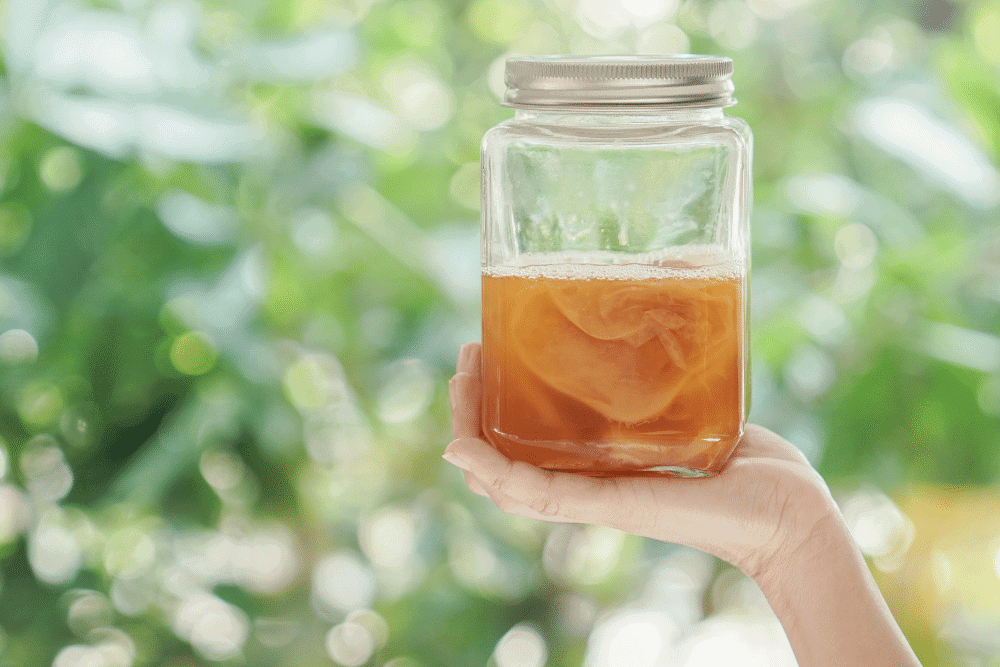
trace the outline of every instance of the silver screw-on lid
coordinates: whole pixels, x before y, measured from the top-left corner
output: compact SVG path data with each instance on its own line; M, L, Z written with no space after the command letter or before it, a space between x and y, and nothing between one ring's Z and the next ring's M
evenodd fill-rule
M600 111L616 111L631 107L651 108L660 107L724 107L734 105L732 80L733 62L729 57L697 55L671 55L667 56L547 56L510 58L506 61L505 78L507 89L503 104L510 107L530 109L588 109Z

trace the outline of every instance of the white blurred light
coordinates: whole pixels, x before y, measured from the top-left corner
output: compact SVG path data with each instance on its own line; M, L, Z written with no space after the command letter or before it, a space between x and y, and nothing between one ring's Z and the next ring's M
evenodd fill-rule
M866 225L859 223L849 223L838 230L834 242L835 251L842 264L848 269L861 269L871 265L876 255L878 247L877 239L871 229Z
M254 152L254 147L262 145L261 138L245 123L197 115L179 108L163 105L146 105L139 108L137 120L139 146L144 150L155 154L198 163L225 163L242 161L251 157Z
M239 657L249 632L249 622L242 611L211 594L200 592L186 597L174 612L173 625L176 634L181 638L187 640L198 653L208 660L227 660Z
M375 649L374 642L368 629L359 623L351 622L344 622L331 628L326 637L326 648L329 655L333 660L344 667L359 667L369 660Z
M100 649L96 647L81 645L72 645L64 648L56 655L52 667L111 667Z
M626 11L634 17L636 23L640 25L647 25L667 18L675 13L679 5L679 0L620 0L623 7Z
M57 523L43 520L32 532L28 545L28 553L29 561L36 576L42 581L52 584L63 584L75 578L82 564L82 550L72 532Z
M848 527L862 552L876 559L876 565L896 563L909 550L914 538L914 526L907 516L886 496L880 492L862 491L851 496L843 503L842 512Z
M1 437L0 440L0 480L6 477L8 466L8 454L7 449Z
M489 539L471 529L454 532L450 537L448 548L448 564L455 579L466 588L482 595L493 596L508 600L518 600L523 598L530 583L531 573L522 568L513 567L502 559Z
M544 638L536 628L528 624L518 624L503 636L494 649L493 657L497 667L544 667L548 656L547 646Z
M114 533L107 539L104 549L104 567L111 574L120 574L131 575L146 570L154 563L157 549L156 544L147 532L133 525L126 525Z
M502 100L505 96L506 91L505 74L506 60L516 54L513 53L504 53L492 61L487 71L487 83L491 91L498 100Z
M982 209L991 208L1000 203L1000 173L991 163L982 150L956 129L924 108L905 99L893 98L877 98L862 102L855 107L853 118L858 132L876 145L937 182L970 205Z
M295 213L290 220L291 238L298 249L306 255L315 258L325 258L331 255L337 245L338 237L337 227L329 215L320 210L311 208L301 210Z
M836 366L832 357L825 351L813 345L801 345L785 365L785 377L795 395L804 402L809 402L825 393L833 384L836 377Z
M330 355L318 353L306 353L288 367L284 377L284 388L286 396L294 406L304 413L323 410L333 404L343 403L350 398L350 390L344 378L342 369L338 361Z
M347 615L345 621L359 624L366 628L369 632L376 649L383 647L387 643L389 636L389 629L388 624L383 616L372 610L368 609L362 609L351 612Z
M329 129L345 135L368 146L392 155L405 155L412 151L416 143L416 134L401 121L399 117L366 97L339 91L325 90L314 93L313 98L312 109L317 122Z
M797 663L781 625L772 614L765 616L725 615L714 616L699 624L695 633L686 638L678 650L680 658L676 664L686 667L717 667L721 665L739 665L743 667L795 667Z
M163 0L150 7L147 30L151 37L163 47L178 47L190 43L196 36L196 32L199 24L203 19L200 6L191 0ZM124 0L128 2L143 0Z
M378 394L376 411L382 421L389 424L396 424L408 422L424 414L432 402L435 388L433 372L427 363L419 359L413 358L398 361L389 366L386 372L388 379Z
M143 574L138 575L130 574L118 574L112 581L109 592L112 603L117 611L128 616L134 616L145 612L157 597L158 593L156 584Z
M620 0L579 0L574 17L584 31L588 34L598 39L607 40L613 39L621 35L632 23L632 18L625 9Z
M156 206L158 216L165 226L174 234L184 240L199 245L216 245L228 243L234 240L239 224L235 211L231 207L213 204L204 201L184 191L175 189L165 192L158 200Z
M196 534L183 534L177 537L174 550L177 554L177 564L187 574L203 585L210 586L222 581L230 570L235 548L235 539L218 531L204 531Z
M73 591L76 596L70 604L67 613L67 623L70 628L77 636L84 637L92 630L109 626L112 619L112 610L108 599L102 594L96 591L89 590Z
M650 573L641 599L644 606L656 609L670 616L680 629L688 628L704 616L704 597L706 589L716 570L717 564L714 558L702 552L684 547L677 547L669 556L661 561Z
M242 460L235 453L228 451L207 451L202 454L199 463L199 470L208 484L218 491L228 491L237 486L244 477L244 466Z
M598 608L597 603L592 599L576 593L563 593L557 600L554 606L557 611L557 619L560 629L569 636L582 637L588 634L597 616Z
M1000 337L994 334L965 328L946 323L925 321L917 345L918 349L929 356L946 362L984 372L995 372L1000 370Z
M571 524L562 524L553 528L547 537L543 551L543 565L547 573L556 580L579 585L595 585L605 580L618 566L625 544L625 534L613 529L596 526L586 526Z
M8 484L0 484L0 545L10 541L26 528L29 517L29 505L20 490L15 486Z
M707 22L710 35L720 46L735 50L741 50L750 46L757 38L759 29L758 24L758 19L743 0L722 0L714 5L708 16Z
M255 46L248 54L249 68L257 80L288 81L311 83L318 79L344 73L355 63L358 53L357 39L350 32L337 30L318 32L284 42L266 43Z
M788 200L801 210L832 217L848 217L857 207L861 198L860 188L854 181L836 174L818 173L792 177L785 182L784 192Z
M101 654L107 667L132 667L137 653L135 644L131 637L121 630L113 627L96 628L86 637Z
M835 345L841 343L850 332L850 325L841 308L833 302L817 294L811 294L805 298L800 306L797 319L802 326L818 341L826 345Z
M398 113L414 130L427 131L441 128L450 120L455 110L455 100L450 88L425 63L410 57L388 63L381 79L383 87L392 99Z
M686 33L676 25L665 22L656 22L641 32L638 36L635 49L640 53L689 53L691 49L690 39Z
M662 613L647 611L621 611L599 622L589 639L583 667L655 667L665 662L670 644L678 635L678 628L670 617Z
M376 566L388 568L399 568L408 565L414 556L416 545L416 530L415 519L412 513L405 510L389 507L380 510L372 516L362 519L359 523L359 541L365 554Z
M845 49L842 59L842 66L847 74L871 77L888 70L893 63L895 52L891 41L880 36L878 37L864 37L853 42Z
M41 89L29 90L27 101L32 116L40 125L78 145L98 151L115 158L125 157L136 142L137 123L133 107L124 103L101 98L76 95L64 95Z
M324 612L335 614L343 614L353 610L371 607L376 595L376 585L375 578L369 567L359 558L350 552L342 551L326 557L315 566L312 578L312 595L314 603Z
M232 551L232 569L235 582L255 592L267 595L274 595L285 590L292 584L300 568L300 558L294 536L288 528L282 525L276 525L240 540Z
M479 227L465 224L439 226L429 235L427 247L427 264L439 287L458 304L475 306L475 311L479 312L481 264L479 258ZM478 165L475 166L478 179Z
M64 497L72 487L73 475L56 440L50 435L39 435L30 440L20 459L20 466L25 478L27 489L32 497L42 501L55 501Z
M70 87L81 84L105 93L124 92L141 95L155 93L158 87L149 50L134 22L119 14L103 11L68 12L64 10L54 14L62 17L50 23L47 31L40 35L36 43L34 60L36 77Z
M27 104L33 118L40 125L78 145L94 149L115 158L125 157L134 150L140 149L151 155L199 163L227 163L250 159L264 144L261 135L247 124L236 121L199 115L181 109L163 105L117 101L85 95L66 95L35 87L26 93Z
M12 329L0 334L0 363L11 365L32 362L37 358L39 350L36 340L30 333L22 329Z

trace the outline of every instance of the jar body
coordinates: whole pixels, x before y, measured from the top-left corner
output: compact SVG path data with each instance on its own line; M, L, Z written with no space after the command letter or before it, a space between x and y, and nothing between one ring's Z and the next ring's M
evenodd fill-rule
M594 475L643 474L709 475L720 470L743 433L747 408L747 283L749 267L749 231L751 136L746 124L715 108L614 114L523 111L486 133L482 146L483 384L482 423L484 437L508 457L549 469Z

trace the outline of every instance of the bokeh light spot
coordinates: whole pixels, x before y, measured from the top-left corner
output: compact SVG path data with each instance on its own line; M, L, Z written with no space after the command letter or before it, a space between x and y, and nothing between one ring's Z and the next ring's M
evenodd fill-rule
M21 454L19 462L26 486L31 496L40 501L55 501L64 497L72 487L73 475L55 438L47 434L41 434L31 439Z
M377 411L380 419L386 423L395 424L408 422L422 415L430 406L434 392L434 376L428 364L419 359L405 359L392 364L386 371L388 379L377 397Z
M18 411L21 418L25 423L40 429L45 427L56 421L64 408L64 399L59 388L43 381L37 381L30 384L22 391L21 398L18 404Z
M5 544L18 536L27 525L29 517L29 506L21 491L11 484L0 484L0 545Z
M62 192L70 190L76 187L82 179L83 175L80 153L76 148L65 146L60 146L51 149L44 154L39 165L39 176L46 187L55 192Z
M32 533L28 547L29 562L36 576L42 581L54 585L67 583L75 577L82 564L82 552L79 544L72 533L63 526L54 522L46 521L39 524Z
M312 589L313 599L319 610L327 613L340 614L363 608L370 608L375 599L376 587L374 575L361 559L349 552L340 552L328 556L318 563L314 570L312 580Z
M548 652L546 642L538 630L529 624L519 624L506 633L497 644L494 650L493 657L497 667L544 667L548 656Z
M370 632L363 625L353 622L345 622L335 626L327 633L325 643L328 654L333 660L344 667L361 667L371 656L375 647Z
M201 375L211 370L215 365L217 358L217 354L214 343L208 335L202 332L191 331L178 336L172 343L169 354L172 364L178 372L187 375Z
M860 223L849 223L838 230L834 242L834 247L838 258L845 267L851 269L861 269L870 265L876 256L878 245L876 237L869 227Z
M668 615L656 612L634 611L621 611L604 619L592 634L588 642L585 667L653 667L663 663L665 649L670 641L678 634L677 625Z
M742 50L750 46L756 41L759 30L758 19L743 0L723 0L714 5L708 16L708 29L711 36L720 46L735 50Z
M30 211L23 205L17 202L10 201L0 204L0 255L11 255L21 249L27 240L31 231L33 221Z

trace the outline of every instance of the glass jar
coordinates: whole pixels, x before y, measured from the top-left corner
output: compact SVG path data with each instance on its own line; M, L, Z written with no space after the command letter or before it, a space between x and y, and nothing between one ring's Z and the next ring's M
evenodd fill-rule
M747 327L752 137L744 120L722 114L733 103L730 58L688 55L663 57L564 57L512 58L506 62L506 105L516 109L515 117L489 130L482 141L483 434L503 454L547 469L599 476L626 474L712 475L720 470L743 434L747 409Z

